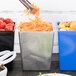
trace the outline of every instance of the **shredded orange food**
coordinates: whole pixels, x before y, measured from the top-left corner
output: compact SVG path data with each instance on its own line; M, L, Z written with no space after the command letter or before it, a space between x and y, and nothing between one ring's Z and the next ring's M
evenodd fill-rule
M43 20L40 18L39 17L39 9L36 5L35 7L33 3L32 6L35 10L36 11L32 12L33 15L36 15L34 20L32 19L28 19L31 21L29 22L20 22L20 23L19 27L20 31L53 31L53 27L51 23L48 22ZM24 13L28 12L27 14L28 15L32 14L31 13L27 11L29 10L27 9L23 11L26 12Z
M28 9L25 9L24 12L28 14L26 15L32 14L38 16L39 16L39 7L35 6L34 3L30 5L34 8L34 10L31 14L30 10L29 12Z

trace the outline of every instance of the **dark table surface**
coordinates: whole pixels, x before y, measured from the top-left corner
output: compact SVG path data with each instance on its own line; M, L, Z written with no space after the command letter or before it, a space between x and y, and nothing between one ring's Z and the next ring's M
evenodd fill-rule
M17 54L17 56L13 63L13 70L8 72L8 75L6 76L37 76L38 75L40 71L26 71L22 71L21 58L21 54ZM59 58L58 54L53 54L52 58L51 69L50 71L41 71L43 73L56 73L54 72L58 73L67 74L74 76L76 76L76 71L60 71L59 68Z

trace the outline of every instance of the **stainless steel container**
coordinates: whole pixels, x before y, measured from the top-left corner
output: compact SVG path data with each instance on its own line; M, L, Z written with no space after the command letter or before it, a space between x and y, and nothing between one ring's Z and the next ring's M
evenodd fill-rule
M51 58L52 54L53 42L53 32L19 32L20 43L21 49L22 62L23 70L50 70L51 68Z

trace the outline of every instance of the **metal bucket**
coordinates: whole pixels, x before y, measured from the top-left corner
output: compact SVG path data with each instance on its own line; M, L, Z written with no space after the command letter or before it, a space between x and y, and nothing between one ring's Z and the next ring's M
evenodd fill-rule
M53 32L19 32L20 43L21 49L22 62L23 70L51 70L51 58L52 54L53 42Z

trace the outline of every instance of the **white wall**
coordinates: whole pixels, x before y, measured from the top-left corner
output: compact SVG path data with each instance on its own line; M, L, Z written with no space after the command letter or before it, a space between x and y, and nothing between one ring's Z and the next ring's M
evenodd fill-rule
M29 0L32 4L33 2L40 7L40 9L44 10L57 11L76 11L76 0ZM18 1L20 0L0 0L0 11L4 10L17 11L23 10L26 8Z
M57 27L56 22L59 21L65 21L76 20L76 0L29 0L32 4L33 2L40 7L41 10L45 10L43 11L41 11L41 17L42 15L44 19L50 22L52 22L54 29L55 33L54 40L54 44L53 51L54 53L58 53L58 42L57 37L58 39L57 34ZM26 20L26 16L24 17L23 17L20 15L24 12L22 11L26 8L18 1L20 0L0 0L0 17L4 17L5 18L9 17L13 19L17 24L21 21ZM18 52L20 52L19 41L18 35L18 31L16 28L15 37L16 37L15 40L15 50Z

